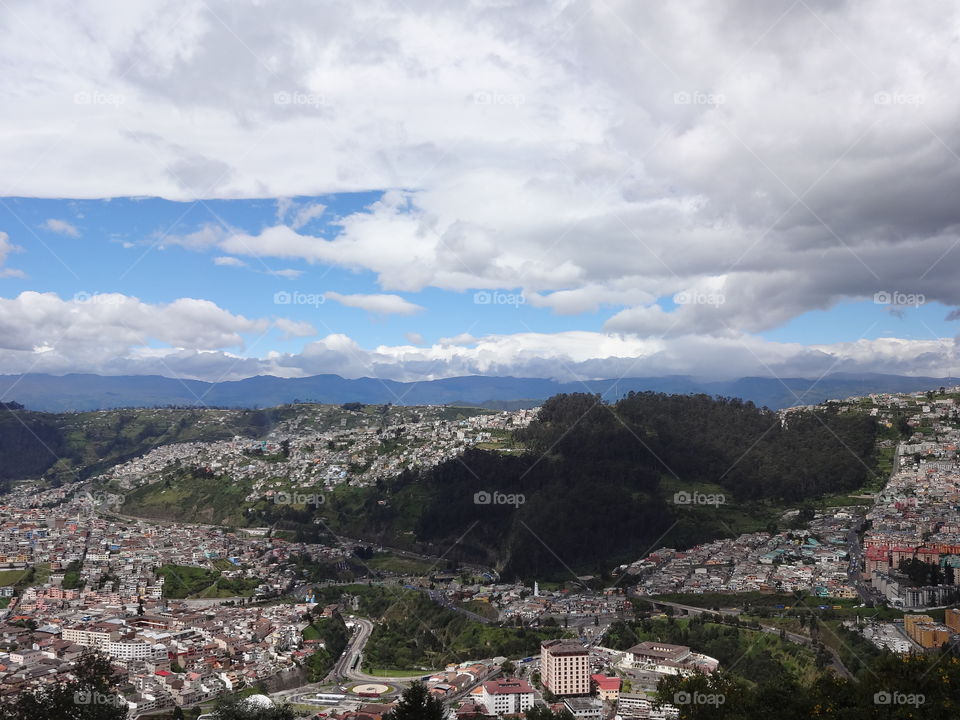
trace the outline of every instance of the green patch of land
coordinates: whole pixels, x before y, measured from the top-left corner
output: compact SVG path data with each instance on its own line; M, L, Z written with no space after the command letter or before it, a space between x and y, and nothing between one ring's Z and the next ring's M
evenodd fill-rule
M439 572L436 563L427 560L398 555L387 552L375 554L371 559L363 562L372 570L407 575L417 575L422 576L432 572Z
M719 661L726 672L734 673L753 684L758 678L779 677L806 685L815 680L824 664L810 648L780 638L777 634L744 625L734 626L709 621L700 617L679 619L670 617L665 619L647 618L632 622L617 622L612 625L604 640L604 644L615 649L625 649L639 642L650 641L687 645Z
M424 669L411 669L407 670L383 668L373 668L369 669L365 669L364 672L370 675L381 677L411 677L422 676L424 673Z
M218 572L205 568L190 566L167 564L158 569L157 574L164 578L163 597L179 599L195 596L211 586L218 577Z
M460 604L461 607L482 617L493 620L497 620L499 616L497 609L491 603L477 600L472 600Z
M12 570L0 570L0 586L14 586L18 584L22 578L28 574L29 570L27 569L14 569Z

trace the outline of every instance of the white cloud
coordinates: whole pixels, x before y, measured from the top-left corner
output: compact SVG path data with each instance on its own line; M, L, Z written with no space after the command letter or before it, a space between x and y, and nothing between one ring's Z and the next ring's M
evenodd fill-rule
M211 222L204 224L194 232L183 235L169 234L165 232L158 232L150 239L151 243L157 245L161 250L171 246L178 246L195 251L205 251L216 247L229 233L224 227L219 224Z
M918 293L949 306L960 305L953 269L960 249L960 163L948 148L960 148L960 95L955 90L960 61L955 35L960 6L910 6L894 0L796 3L639 3L615 0L597 6L559 1L536 4L410 2L374 5L340 2L278 8L189 0L176 5L89 6L81 13L63 13L54 2L35 2L6 15L8 41L0 48L1 88L17 100L0 119L0 160L21 196L60 197L161 196L175 199L280 197L276 226L245 232L211 224L183 237L154 237L153 242L245 257L276 258L371 271L384 292L415 292L424 288L521 290L531 305L562 314L609 312L604 331L690 345L694 336L712 348L779 325L804 312L887 290ZM334 218L336 238L312 237L309 223L326 211L320 203L295 198L373 189L391 190L368 210ZM724 303L690 303L666 311L653 302L678 293L723 295ZM881 364L895 357L914 367L896 348L875 341L867 346ZM41 36L58 52L37 60L33 38ZM83 143L58 143L64 137L83 136ZM791 349L810 359L823 351Z
M425 309L421 306L414 304L395 294L342 294L337 292L329 291L324 294L326 298L337 302L349 307L359 308L372 313L385 314L412 315Z
M282 277L291 279L299 277L303 274L303 271L298 270L294 269L281 269L277 270L269 270L270 274Z
M25 277L24 273L18 269L5 267L7 258L11 253L20 251L21 249L10 242L9 237L6 232L0 231L0 278L9 277Z
M252 320L232 315L208 303L184 300L161 306L147 305L131 297L109 295L66 302L50 294L24 293L18 298L0 301L0 364L6 372L96 372L106 374L157 374L210 380L237 379L265 373L290 378L331 372L348 378L369 377L410 380L482 374L521 377L550 377L565 381L684 374L711 380L744 376L815 377L831 372L890 372L939 377L951 375L960 355L953 340L907 340L891 338L812 346L768 341L747 334L718 337L691 335L655 339L581 331L457 337L420 347L413 344L365 348L344 334L331 334L306 344L301 351L293 353L264 352L260 357L238 355L227 347L242 347L241 333L260 333L273 326L289 338L316 335L311 325L286 319ZM147 343L151 338L174 346L158 347Z
M79 231L74 225L66 221L53 218L49 218L42 225L42 227L52 232L76 238L79 237Z
M246 263L238 258L230 256L218 256L213 258L213 263L219 266L238 267L245 267Z
M318 335L316 328L308 322L299 322L284 318L278 318L274 321L274 325L283 332L283 338L287 339L296 337L299 338Z

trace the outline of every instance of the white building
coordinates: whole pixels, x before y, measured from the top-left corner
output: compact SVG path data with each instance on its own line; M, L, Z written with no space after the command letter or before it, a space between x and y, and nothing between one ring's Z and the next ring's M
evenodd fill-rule
M495 715L516 714L522 713L534 705L534 690L526 681L516 678L503 678L482 683L480 698L488 713Z

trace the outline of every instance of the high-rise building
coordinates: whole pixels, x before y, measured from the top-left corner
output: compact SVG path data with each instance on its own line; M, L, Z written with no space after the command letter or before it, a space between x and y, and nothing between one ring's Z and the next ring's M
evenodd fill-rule
M560 640L552 640L541 643L541 679L545 687L557 696L584 695L590 694L590 668L589 653L586 647L576 642Z

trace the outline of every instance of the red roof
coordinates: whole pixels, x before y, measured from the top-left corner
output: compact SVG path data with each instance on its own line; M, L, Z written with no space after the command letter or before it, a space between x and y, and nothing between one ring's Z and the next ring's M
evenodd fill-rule
M600 674L591 674L591 679L597 686L601 690L607 691L620 690L621 682L620 678L607 676Z
M533 689L526 681L518 678L502 678L483 683L484 690L491 695L502 694L525 693L532 693Z

